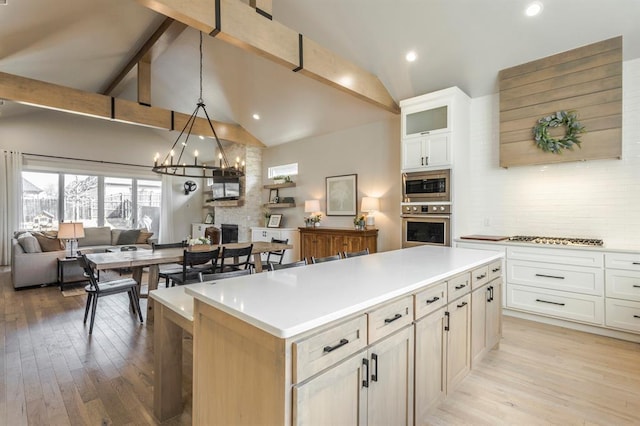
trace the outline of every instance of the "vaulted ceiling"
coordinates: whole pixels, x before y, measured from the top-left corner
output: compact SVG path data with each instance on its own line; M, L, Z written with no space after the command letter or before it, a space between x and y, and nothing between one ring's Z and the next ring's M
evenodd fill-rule
M543 0L544 11L533 19L523 14L527 0L273 0L273 19L300 33L378 77L395 101L456 85L473 97L496 93L497 74L499 70L622 34L624 60L640 58L640 0ZM0 7L0 71L96 93L104 90L166 18L133 0L8 0L8 4ZM206 36L204 42L204 100L210 115L216 120L239 124L268 146L335 131L391 117L392 113L215 38ZM194 109L198 94L198 31L187 27L151 64L151 102L153 106L189 113ZM136 101L136 79L133 71L112 94ZM33 112L33 107L20 107L7 102L0 109L0 125L3 116ZM408 50L416 50L419 59L412 63L405 62L404 56ZM252 119L254 112L261 116L260 120Z

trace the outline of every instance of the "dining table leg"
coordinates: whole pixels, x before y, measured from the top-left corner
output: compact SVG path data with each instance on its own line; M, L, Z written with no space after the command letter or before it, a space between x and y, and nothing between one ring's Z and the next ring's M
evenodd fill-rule
M262 264L261 253L259 252L257 252L253 254L253 257L255 272L258 273L262 272Z

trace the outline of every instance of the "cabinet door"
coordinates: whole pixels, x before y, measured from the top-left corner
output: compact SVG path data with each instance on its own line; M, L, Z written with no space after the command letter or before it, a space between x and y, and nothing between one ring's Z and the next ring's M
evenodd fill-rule
M452 391L466 375L470 370L470 343L471 295L468 294L449 304L447 308L448 315L447 328L447 392Z
M487 351L492 349L499 343L502 333L502 279L500 278L489 283L490 295L486 315L486 347Z
M324 256L332 256L336 254L341 253L345 248L345 237L340 235L328 235L327 237L328 243L327 248L327 252Z
M316 256L316 236L312 233L308 233L302 232L300 236L301 246L301 258L304 259L306 258L308 263L312 262L311 261L311 257Z
M446 344L444 331L445 321L445 307L427 316L415 324L415 406L416 424L420 424L430 409L444 398L446 391L446 378L445 374L446 358Z
M450 133L445 133L447 134L432 135L425 140L424 156L425 156L424 162L426 166L432 167L439 166L443 166L451 164L450 145Z
M471 310L472 315L471 324L471 353L472 365L474 365L484 354L487 343L487 317L490 301L490 292L488 284L473 291L471 297L471 301L472 305Z
M423 142L425 138L419 137L413 137L415 138L405 139L402 143L402 169L418 169L424 167Z
M362 385L367 379L367 367L363 370L364 362L368 362L365 352L361 352L353 357L306 382L293 388L293 425L330 425L334 424L357 425L367 425L366 412L366 388Z
M363 250L367 248L364 242L364 238L359 236L345 236L343 246L343 251L350 252L354 252ZM371 248L370 251L371 253Z
M368 425L413 425L413 365L414 341L413 326L408 326L376 344L369 349L369 360L370 370L367 402L368 410ZM340 424L349 424L344 421ZM329 424L319 422L317 424Z

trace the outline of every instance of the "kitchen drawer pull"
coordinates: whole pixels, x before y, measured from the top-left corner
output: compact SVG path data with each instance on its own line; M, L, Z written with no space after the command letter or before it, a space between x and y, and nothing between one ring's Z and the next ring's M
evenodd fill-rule
M349 343L349 340L342 338L339 343L334 346L326 346L323 348L323 352L328 353L329 353Z
M493 270L492 268L492 273L496 273L496 272L500 271L501 268L494 268Z
M441 299L437 296L433 297L432 299L426 300L426 304L430 304L435 302Z
M540 277L552 278L557 279L565 279L565 277L561 276L557 276L542 274L535 274L535 276Z
M460 284L462 285L455 286L455 290L459 290L464 288L465 286L466 288L466 284Z
M467 305L467 302L463 302L460 304L455 306L457 306L457 308L461 308Z
M362 373L364 378L362 381L362 387L368 388L369 387L369 383L368 379L369 375L369 362L367 358L363 358L362 360L363 368L367 371Z
M640 265L640 262L632 262L633 265Z
M640 285L633 285L633 288L640 288Z
M482 274L482 275L476 277L477 280L480 280L486 277L487 276L486 274Z
M640 318L640 315L634 315L634 318Z
M384 320L385 324L388 324L397 320L401 318L402 316L402 315L398 313L396 314L395 314L393 318L387 318Z
M371 361L373 372L371 375L371 381L373 382L378 381L378 357L375 353L371 355ZM374 364L375 361L375 366Z
M444 329L445 331L449 331L450 329L450 314L448 311L444 313L445 317L445 324Z
M561 306L565 306L565 303L561 303L557 302L547 301L539 299L536 299L536 302L538 302L550 304Z

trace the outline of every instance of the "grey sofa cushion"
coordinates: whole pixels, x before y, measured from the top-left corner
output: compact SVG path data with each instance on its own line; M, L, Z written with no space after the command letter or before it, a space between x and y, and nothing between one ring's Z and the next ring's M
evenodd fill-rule
M107 227L88 227L84 229L85 237L78 239L78 247L94 246L105 245L111 245L111 228Z
M132 230L125 230L121 232L118 238L117 245L129 245L136 244L138 237L140 233L140 230L136 229Z
M43 252L38 241L30 232L26 232L19 235L17 239L23 249L25 253L38 253Z

